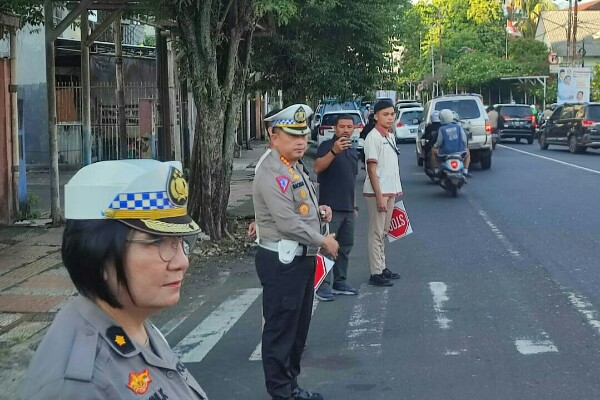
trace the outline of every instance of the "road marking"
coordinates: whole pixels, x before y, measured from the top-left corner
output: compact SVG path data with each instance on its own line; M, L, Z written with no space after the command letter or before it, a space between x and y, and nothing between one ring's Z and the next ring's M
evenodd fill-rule
M200 362L208 353L249 308L262 292L262 289L256 288L242 290L240 295L228 299L220 305L205 319L180 342L174 348L175 353L178 354L183 362Z
M348 345L348 349L352 351L361 350L374 351L375 355L381 355L382 351L382 338L385 322L389 293L389 287L381 288L362 283L360 291L353 309L346 334L346 336L349 340Z
M160 328L161 333L166 337L184 322L194 310L200 307L206 302L203 300L193 303L195 307L185 307L189 309L185 313L174 318L170 320L166 323Z
M516 339L515 342L516 347L519 352L524 355L529 355L542 353L553 352L558 352L558 350L551 340L542 340L520 339Z
M446 311L444 308L444 304L450 299L447 295L447 285L442 282L429 282L429 287L432 293L434 302L433 307L436 313L436 319L441 329L449 329L452 320L446 316Z
M569 300L575 307L586 319L589 325L593 327L600 334L600 321L598 321L597 312L593 307L593 305L584 297L580 295L573 293L568 293Z
M262 359L262 339L258 344L253 352L249 357L249 361L261 361ZM311 315L314 315L316 309L319 303L319 300L315 297L313 301L313 303Z
M550 161L567 166L596 174L600 174L600 171L584 167L574 164L562 161L548 157L525 151L513 148L508 146L502 145L497 145L500 147L511 150L516 152L521 153L542 159Z
M21 318L24 315L17 313L0 313L0 328L6 327L7 326Z
M476 204L479 209L479 214L492 231L498 240L502 243L504 247L508 252L511 255L516 258L520 258L521 256L520 252L514 248L512 244L497 226L493 222L487 213L477 204ZM469 199L470 202L475 204L476 203L473 199Z

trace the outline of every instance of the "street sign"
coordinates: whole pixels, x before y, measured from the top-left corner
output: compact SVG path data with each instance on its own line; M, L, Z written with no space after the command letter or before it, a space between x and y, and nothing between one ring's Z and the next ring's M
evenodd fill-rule
M402 200L400 200L394 205L394 209L392 215L390 227L388 233L388 241L392 242L410 234L413 232Z
M316 266L314 282L314 290L316 291L332 268L335 262L321 254L317 254L316 259Z
M551 65L555 65L559 64L559 60L555 51L550 51L547 56L547 62Z

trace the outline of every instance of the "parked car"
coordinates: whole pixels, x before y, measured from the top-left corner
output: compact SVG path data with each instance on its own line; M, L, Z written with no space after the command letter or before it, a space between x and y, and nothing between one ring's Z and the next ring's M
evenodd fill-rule
M419 126L416 147L417 163L421 165L424 156L420 141L425 129L425 126L431 123L431 113L436 110L448 109L457 113L460 119L460 122L468 137L468 147L470 151L472 163L480 162L482 170L491 168L492 154L492 143L491 126L488 121L487 114L484 108L480 95L474 94L454 94L450 95L446 95L432 99L425 105L423 115L423 120Z
M354 110L359 111L359 108L357 104L353 102L346 102L342 103L329 101L319 104L315 110L311 120L311 138L313 141L317 141L318 129L320 124L323 116L326 112L338 111L343 110Z
M423 107L414 107L412 108L401 108L398 112L394 125L396 142L400 142L410 140L416 140L418 128L423 116Z
M527 140L528 144L532 144L538 127L537 118L530 106L525 104L499 104L494 106L500 117L498 131L500 141L513 137L518 144L522 138Z
M551 116L542 127L538 139L541 150L547 150L550 144L568 146L570 153L580 153L584 152L589 148L600 149L600 103L574 104L565 103L567 104L558 105Z
M334 128L335 122L339 115L349 115L352 117L354 124L354 131L350 138L353 145L358 151L361 158L364 150L364 140L360 138L360 133L365 125L360 111L356 110L343 110L339 111L329 112L323 114L322 121L318 129L318 134L317 143L319 145L326 140L330 139L335 135Z
M401 99L403 100L398 100L395 105L395 108L397 112L404 108L409 108L422 107L422 104L415 100L409 99Z

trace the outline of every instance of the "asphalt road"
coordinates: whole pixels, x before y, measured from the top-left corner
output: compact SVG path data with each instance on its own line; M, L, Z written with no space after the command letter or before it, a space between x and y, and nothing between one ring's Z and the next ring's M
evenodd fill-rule
M415 233L387 246L388 266L403 276L392 288L377 288L366 285L368 277L365 206L361 196L355 244L350 263L349 282L362 290L359 296L337 298L334 302L316 304L300 382L307 389L321 392L326 399L478 399L578 399L597 399L600 395L600 273L599 269L600 225L600 150L574 156L557 147L543 152L535 145L505 143L494 152L492 169L484 172L474 165L470 182L454 199L430 182L416 165L413 144L401 145L400 162L405 204ZM261 318L260 287L251 257L193 272L186 285L183 302L174 312L162 315L157 322L211 399L267 399L259 355L255 351L260 341ZM364 170L357 183L357 194L361 194Z

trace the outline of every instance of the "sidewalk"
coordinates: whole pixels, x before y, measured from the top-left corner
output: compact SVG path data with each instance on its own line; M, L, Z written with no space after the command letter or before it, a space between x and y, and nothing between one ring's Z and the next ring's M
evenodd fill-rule
M20 375L25 368L36 347L44 329L51 323L55 314L69 297L77 293L65 269L61 267L60 249L63 229L28 226L0 226L0 380L4 385L2 393L20 393ZM254 174L254 165L266 149L266 142L252 142L253 150L242 150L240 158L234 159L228 213L234 217L252 218L254 214L252 200L252 181ZM35 178L30 181L36 193L42 193L46 188L49 192L49 182L44 180L43 172L36 172ZM70 172L60 175L61 191L63 186L74 173ZM42 216L48 215L42 209Z

